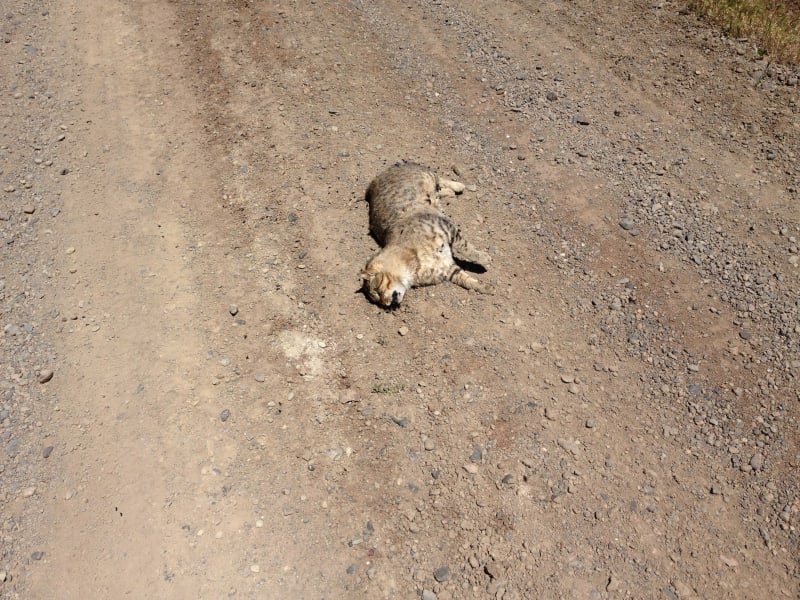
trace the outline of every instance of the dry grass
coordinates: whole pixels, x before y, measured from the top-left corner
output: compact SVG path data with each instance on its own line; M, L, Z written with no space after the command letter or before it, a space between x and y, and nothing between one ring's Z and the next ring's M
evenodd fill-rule
M773 62L794 65L800 65L800 0L771 1L767 0L689 0L689 5L692 10L723 26L731 37L749 37L756 40L762 52L767 53Z

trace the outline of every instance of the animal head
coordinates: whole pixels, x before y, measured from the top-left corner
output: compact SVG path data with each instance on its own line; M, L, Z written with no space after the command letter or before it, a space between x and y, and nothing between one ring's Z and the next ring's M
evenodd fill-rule
M372 259L361 272L362 289L366 296L373 302L387 308L397 307L402 301L407 290L410 286L404 273L390 270L383 263Z

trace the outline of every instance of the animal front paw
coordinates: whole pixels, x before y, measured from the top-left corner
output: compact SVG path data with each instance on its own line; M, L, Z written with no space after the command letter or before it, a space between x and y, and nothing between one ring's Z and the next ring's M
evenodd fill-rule
M476 263L488 269L488 265L492 262L492 258L489 254L485 252L479 251L476 257L477 258Z
M495 286L490 283L481 282L481 284L477 291L482 294L487 295L496 295L496 290Z

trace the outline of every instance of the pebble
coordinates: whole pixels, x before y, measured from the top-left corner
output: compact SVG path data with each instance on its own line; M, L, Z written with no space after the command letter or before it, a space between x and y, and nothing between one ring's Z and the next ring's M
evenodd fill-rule
M749 464L752 469L756 471L763 469L764 460L764 456L760 453L757 452L752 455L749 461Z
M220 419L222 422L226 422L229 418L230 417L230 413L229 409L224 409L220 414Z
M12 438L8 443L5 448L7 454L11 457L15 457L19 448L20 442L20 438Z
M238 306L235 304L231 304L229 307L229 312L231 316L235 316L238 314L239 310Z
M42 559L44 553L41 551L36 550L38 551L34 551L31 555L31 558L36 561L38 561Z
M574 124L583 125L588 125L590 124L590 120L584 115L579 113L573 116L572 120Z
M636 223L632 218L628 217L624 217L618 221L621 228L627 231L631 230L635 227Z
M474 463L477 463L481 461L483 457L483 452L482 448L478 446L474 450L470 457L470 461Z
M579 441L567 438L559 438L557 441L558 446L565 450L574 455L578 454L580 450L580 443Z
M443 583L449 580L451 576L451 572L448 566L442 566L434 571L434 577L437 582Z
M738 561L732 558L724 556L725 555L720 555L719 557L722 562L727 566L732 568L738 566Z
M547 100L552 102L557 100L558 96L555 92L551 91L549 92L548 92L546 96Z
M48 446L43 449L42 454L43 458L49 458L54 448L53 446Z
M54 374L53 370L47 369L39 372L38 381L42 384L49 382L53 378Z
M27 498L32 497L36 492L36 488L34 487L29 487L25 489L24 489L22 493L22 497Z
M254 376L255 381L260 383L264 383L266 378L264 373L262 372L257 372Z
M404 336L406 336L409 332L409 331L408 327L404 326L401 326L398 330L399 335Z
M432 591L427 589L424 589L422 593L422 600L437 600L438 598L436 594Z

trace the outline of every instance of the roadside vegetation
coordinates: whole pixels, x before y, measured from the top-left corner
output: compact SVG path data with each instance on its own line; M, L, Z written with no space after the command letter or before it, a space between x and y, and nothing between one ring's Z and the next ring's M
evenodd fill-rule
M760 50L769 56L772 62L800 66L800 0L777 1L765 0L689 0L689 5L692 10L724 27L729 36L738 38L749 37L756 41Z

